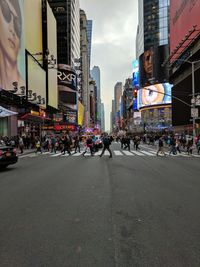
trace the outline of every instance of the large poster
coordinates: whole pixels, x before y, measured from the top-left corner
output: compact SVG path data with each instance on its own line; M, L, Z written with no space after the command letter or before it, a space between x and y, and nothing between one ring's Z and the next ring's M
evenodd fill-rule
M152 48L152 47L147 50L140 56L139 61L139 73L140 73L139 77L139 81L140 87L148 86L149 85L159 83L163 83L168 81L168 72L167 67L162 66L162 64L169 54L168 45L162 45L164 46L160 46Z
M165 83L161 84L157 84L149 86L146 87L139 90L138 91L138 108L144 107L147 106L157 105L166 104L170 104L171 102L171 93L172 85L168 83Z
M24 87L25 85L25 56L24 33L24 0L0 0L0 88L6 90L12 90L13 93L24 95L25 93Z
M57 29L56 20L52 11L47 1L47 38L48 40L47 45L48 43L49 57L52 58L52 59L48 67L48 104L53 107L57 109L58 107L58 92L57 73L57 46Z
M46 108L46 73L44 70L38 63L31 55L28 55L28 101L36 104L43 108Z

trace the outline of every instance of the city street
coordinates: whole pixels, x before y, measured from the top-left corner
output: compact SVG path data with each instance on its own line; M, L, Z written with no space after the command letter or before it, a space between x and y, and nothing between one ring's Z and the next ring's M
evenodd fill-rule
M136 153L122 150L119 144L114 143L111 147L113 154L112 160L106 154L101 158L97 156L92 157L88 155L84 157L79 154L71 156L63 156L58 153L56 155L47 153L23 155L15 165L9 166L7 170L0 172L0 267L9 267L97 267L200 267L200 214L199 210L200 196L199 190L200 186L199 164L200 158L196 156L156 156L155 150L146 146L142 146L140 151Z

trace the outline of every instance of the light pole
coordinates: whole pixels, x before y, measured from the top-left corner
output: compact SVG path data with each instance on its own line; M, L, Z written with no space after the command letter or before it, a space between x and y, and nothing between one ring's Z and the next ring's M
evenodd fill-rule
M194 61L185 60L181 59L176 60L179 61L189 63L192 65L192 100L193 100L191 104L191 109L195 110L194 109L196 108L195 93L195 75L194 77L195 71L195 64L199 62L200 62L200 60ZM194 113L192 117L193 131L193 145L195 145L196 131L196 122L195 124L196 120L195 114Z

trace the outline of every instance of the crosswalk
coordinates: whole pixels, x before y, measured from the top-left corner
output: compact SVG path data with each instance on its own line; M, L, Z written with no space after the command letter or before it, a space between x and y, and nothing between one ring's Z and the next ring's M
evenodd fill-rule
M118 157L156 157L156 153L158 153L154 150L143 150L145 149L137 151L133 150L128 151L126 150L112 150L113 156ZM28 158L42 157L46 156L52 158L57 158L72 157L76 158L79 157L83 157L82 153L84 152L82 150L81 153L76 153L72 152L71 156L67 153L63 155L64 154L60 152L54 153L49 152L37 153L32 153L24 155L19 155L19 159ZM190 155L185 154L187 153L180 153L182 154L172 155L166 154L167 157L183 157L192 158L192 157L196 158L200 158L200 155L194 155L196 154ZM96 157L100 155L101 153L101 151L99 151L94 154L94 158L96 155ZM83 156L88 157L92 155L88 152ZM107 151L105 151L104 155L107 156L109 156L109 152ZM160 155L160 157L163 157L163 155Z

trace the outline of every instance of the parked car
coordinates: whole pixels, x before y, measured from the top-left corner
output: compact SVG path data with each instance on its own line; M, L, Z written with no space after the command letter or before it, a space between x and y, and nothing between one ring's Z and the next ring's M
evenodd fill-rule
M17 151L16 148L10 147L12 146L7 146L3 144L1 144L0 147L0 169L4 169L5 168L9 165L17 163L18 159L17 155Z

